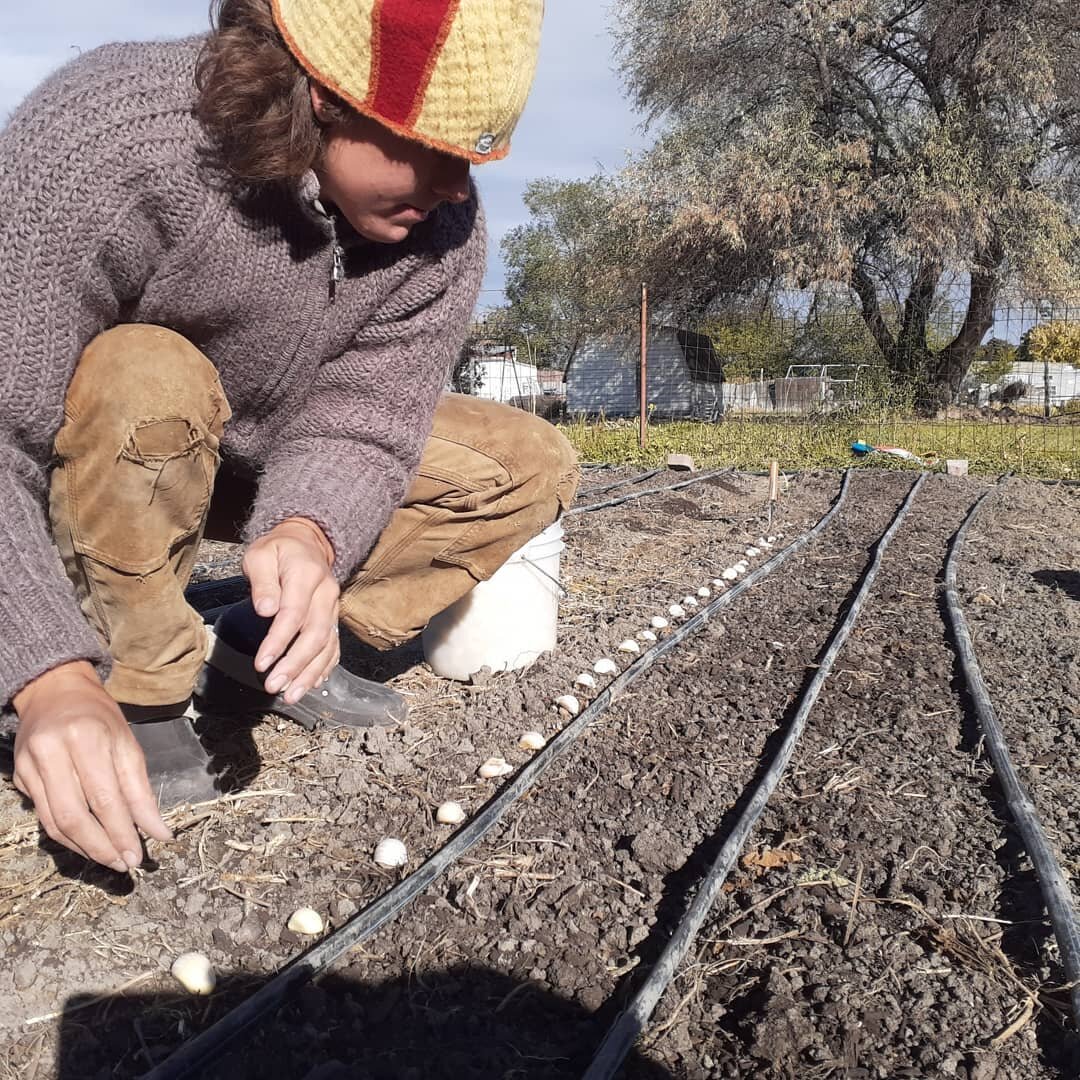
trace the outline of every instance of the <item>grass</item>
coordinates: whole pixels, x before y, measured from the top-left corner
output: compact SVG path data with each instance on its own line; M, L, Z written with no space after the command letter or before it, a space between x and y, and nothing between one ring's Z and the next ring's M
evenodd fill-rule
M637 420L575 420L560 426L584 461L648 467L662 465L670 453L689 453L701 468L732 467L747 470L763 470L776 458L784 469L845 467L862 461L871 466L920 467L880 453L857 459L850 449L854 440L905 448L934 465L952 458L968 459L971 473L989 475L1012 471L1025 476L1053 479L1080 479L1080 425L1061 423L969 421L845 416L841 417L742 419L717 423L678 421L651 424L646 449L639 448Z

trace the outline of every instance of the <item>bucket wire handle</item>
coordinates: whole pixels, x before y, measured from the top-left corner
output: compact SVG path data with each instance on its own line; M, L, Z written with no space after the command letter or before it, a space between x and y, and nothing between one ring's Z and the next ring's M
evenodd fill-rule
M559 589L561 599L566 599L569 594L568 589L555 577L550 574L534 561L526 556L521 554L521 560L529 565L536 571L555 585Z

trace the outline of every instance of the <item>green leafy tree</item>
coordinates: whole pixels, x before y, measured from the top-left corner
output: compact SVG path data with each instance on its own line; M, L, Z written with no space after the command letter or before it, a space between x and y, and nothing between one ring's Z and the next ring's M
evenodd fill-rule
M626 253L633 237L632 219L615 216L615 185L605 177L564 183L545 178L529 184L523 199L531 215L530 222L510 231L503 239L502 252L507 271L507 305L492 315L506 341L528 345L528 352L538 358L541 365L564 370L583 341L591 334L623 329L633 319L637 301L629 281L637 260Z
M682 277L671 276L667 304L702 308L725 294L766 280L808 289L831 283L850 289L876 348L892 370L921 380L937 401L956 392L993 322L994 309L1008 286L1042 297L1069 294L1077 288L1080 239L1076 212L1080 155L1080 6L1070 0L617 0L613 20L630 89L638 106L662 127L656 146L622 177L623 214L652 225L640 234L680 264ZM934 307L959 288L964 294L962 316L948 340L934 341Z

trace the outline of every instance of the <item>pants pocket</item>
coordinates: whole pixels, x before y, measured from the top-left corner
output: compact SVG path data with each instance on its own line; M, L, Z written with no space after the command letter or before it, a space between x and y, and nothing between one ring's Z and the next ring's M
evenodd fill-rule
M65 480L68 522L75 551L98 562L130 575L150 574L164 565L181 542L201 532L219 460L217 437L185 418L143 419L132 423L120 447L109 454L105 448L74 454L63 429L55 442Z

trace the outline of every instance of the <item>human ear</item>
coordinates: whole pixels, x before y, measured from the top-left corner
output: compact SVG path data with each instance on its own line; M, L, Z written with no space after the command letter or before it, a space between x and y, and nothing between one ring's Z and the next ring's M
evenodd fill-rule
M313 111L317 122L324 125L332 122L334 118L332 100L329 92L320 84L314 80L309 80L310 95Z

